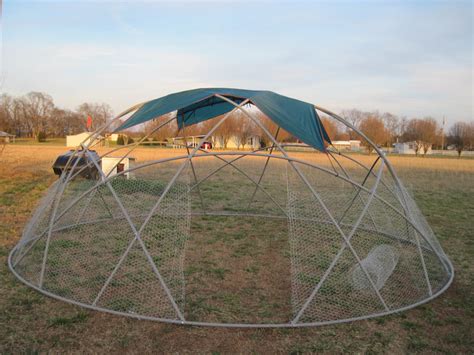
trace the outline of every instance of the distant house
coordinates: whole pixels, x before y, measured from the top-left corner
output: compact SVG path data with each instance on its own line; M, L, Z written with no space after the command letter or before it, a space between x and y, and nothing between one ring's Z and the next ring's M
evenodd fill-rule
M86 146L90 144L90 139L89 137L94 133L92 132L84 132L74 135L67 135L66 138L66 146L69 147L77 147L81 145L81 143L85 145ZM102 136L98 136L95 141L99 140L103 138Z
M187 143L188 147L193 147L197 146L200 141L206 136L204 135L196 135L196 136L176 137L168 139L171 140L171 146L174 148L181 148L186 146Z
M253 135L246 140L245 146L244 147L241 143L239 147L239 138L236 136L232 136L228 139L227 144L227 148L232 149L244 148L247 149L259 149L261 146L261 137L257 135ZM224 148L224 143L221 137L213 137L213 143L215 148Z
M332 145L337 149L339 150L352 151L360 151L361 140L348 140L346 141L332 141Z
M227 144L227 149L236 149L240 148L251 149L259 149L261 146L260 140L261 142L260 136L255 135L248 138L244 147L241 143L239 147L239 140L237 136L232 136L228 139ZM186 142L188 146L194 147L198 145L201 140L206 136L204 135L198 135L194 136L187 136L186 139L183 137L178 137L172 138L172 146L175 148L184 147ZM222 138L218 136L209 137L207 141L212 143L213 148L220 149L224 149L224 142Z
M10 134L6 132L0 131L0 142L9 143L11 142L15 142L15 138L16 136L12 134Z
M398 154L416 154L416 144L415 140L410 142L398 142L394 144L394 148L393 153ZM432 154L432 150L430 145L426 154ZM424 154L424 151L422 147L418 153L420 154Z

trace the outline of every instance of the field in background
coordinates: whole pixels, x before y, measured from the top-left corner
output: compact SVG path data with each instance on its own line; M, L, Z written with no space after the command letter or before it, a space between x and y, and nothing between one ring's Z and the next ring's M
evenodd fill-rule
M15 146L29 145L42 146L54 146L63 147L66 151L66 138L48 138L43 142L39 142L35 139L31 138L16 138L15 142L11 143ZM456 150L433 150L431 155L428 155L424 158L449 158L458 157L458 154ZM461 157L463 159L470 159L474 158L474 151L463 151ZM142 143L141 147L143 147L162 150L163 147L156 145L151 144L151 141L146 143ZM410 155L403 155L395 154L391 153L392 149L387 153L391 156L410 157ZM120 147L114 142L109 142L105 143L108 147ZM383 148L384 151L387 151L387 148Z
M15 140L12 144L16 146L17 145L25 145L46 146L44 145L53 146L63 146L63 148L66 144L66 138L48 138L43 142L39 142L35 139L31 138L16 138Z
M0 158L0 255L2 266L0 276L0 352L39 351L120 351L143 352L159 351L166 352L281 352L288 353L311 352L384 352L471 352L474 347L472 332L474 324L473 274L474 240L473 228L474 208L474 159L429 158L397 156L389 157L399 175L418 203L454 264L456 275L453 285L439 298L425 305L399 315L335 326L302 329L258 330L219 329L175 326L136 320L90 311L48 298L24 286L9 271L6 264L8 254L20 237L22 230L39 198L56 178L52 173L51 165L57 155L66 150L64 146L39 146L8 145ZM185 154L183 150L138 148L133 154L137 162ZM299 157L307 159L321 159L306 153L298 153ZM375 156L357 156L368 163L374 160Z

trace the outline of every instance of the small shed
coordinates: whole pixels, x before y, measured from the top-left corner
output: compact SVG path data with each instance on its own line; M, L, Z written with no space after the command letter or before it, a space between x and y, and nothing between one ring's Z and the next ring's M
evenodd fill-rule
M116 133L112 133L111 135L110 133L109 140L112 142L117 142L119 136L120 135Z
M90 139L89 137L94 133L90 132L84 132L74 135L67 135L66 138L66 146L69 147L78 147L82 143L86 146L90 144ZM96 137L95 141L99 140L103 138L102 136L97 136L99 137Z
M414 141L410 141L412 142L398 142L394 144L394 148L393 153L400 154L416 154L416 144L418 144ZM432 154L432 150L430 145L426 154ZM423 155L424 151L423 148L422 147L418 153Z
M107 176L112 176L116 175L133 167L135 162L135 158L131 157L104 157L101 159L102 169L103 173ZM134 176L132 172L127 172L122 175L128 179Z
M15 138L16 136L3 131L0 131L0 142L7 143L15 142Z
M361 141L359 140L348 140L346 141L332 141L332 146L339 150L354 151L359 151L360 149Z

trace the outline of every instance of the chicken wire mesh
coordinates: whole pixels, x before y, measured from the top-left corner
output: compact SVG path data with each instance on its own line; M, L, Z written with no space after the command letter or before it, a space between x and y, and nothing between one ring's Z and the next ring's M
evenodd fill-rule
M53 185L41 201L9 259L10 268L20 280L48 295L89 308L138 318L197 325L268 327L319 325L384 315L409 308L432 299L448 287L453 277L452 266L418 207L381 155L376 155L369 164L362 164L355 157L338 152L322 153L314 150L303 155L279 147L276 151L198 152L157 160L143 160L135 167L113 176L98 174L97 179L89 179L75 173L65 174ZM121 148L121 157L127 156L133 148Z
M366 258L362 260L360 265L356 265L350 272L352 285L355 290L367 290L372 287L368 280L368 278L365 274L363 269L365 269L370 277L373 281L377 290L382 289L386 282L393 272L397 265L399 256L397 250L392 246L384 244L374 247L369 253Z

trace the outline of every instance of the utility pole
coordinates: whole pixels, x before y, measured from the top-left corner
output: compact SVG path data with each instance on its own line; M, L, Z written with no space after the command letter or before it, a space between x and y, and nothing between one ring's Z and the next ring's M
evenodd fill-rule
M440 138L442 138L441 149L441 154L443 154L444 148L444 132L445 120L445 116L443 115L442 129L441 132L442 137Z

